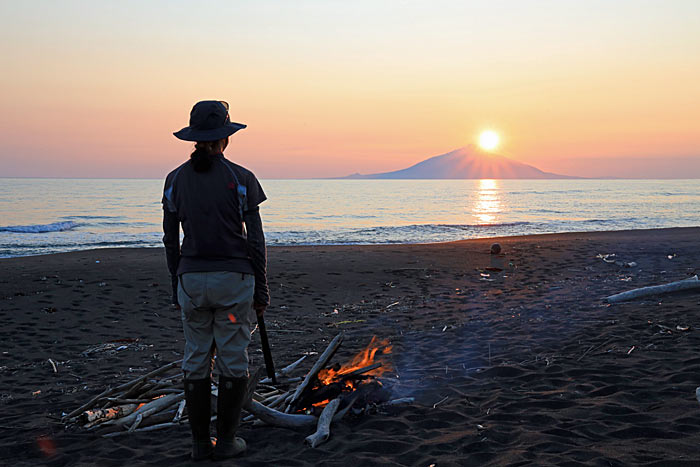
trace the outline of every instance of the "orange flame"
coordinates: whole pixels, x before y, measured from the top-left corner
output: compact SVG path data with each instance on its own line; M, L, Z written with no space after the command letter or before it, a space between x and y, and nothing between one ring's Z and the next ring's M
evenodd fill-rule
M166 394L161 394L163 395L160 395L151 399L151 402L160 398L164 397L165 395ZM147 403L145 402L141 402L136 408L135 410L137 410L139 409Z
M375 358L376 354L386 355L391 353L392 347L387 340L380 340L374 335L367 347L351 359L351 361L343 365L337 370L332 368L321 370L317 376L322 385L327 385L339 380L343 376L354 371L376 363ZM382 366L369 371L363 374L378 377L393 369L388 361L382 361ZM354 386L352 381L346 381L346 386L352 389Z
M228 314L228 318L231 322L235 324L237 321L234 315L233 314L229 312Z

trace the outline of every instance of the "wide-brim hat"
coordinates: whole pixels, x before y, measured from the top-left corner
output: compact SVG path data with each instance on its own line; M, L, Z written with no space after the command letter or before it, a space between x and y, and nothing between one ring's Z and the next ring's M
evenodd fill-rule
M197 102L193 107L190 114L189 126L173 133L176 138L186 141L214 141L228 137L238 131L247 127L247 125L230 121L229 114L229 104L223 101L210 100Z

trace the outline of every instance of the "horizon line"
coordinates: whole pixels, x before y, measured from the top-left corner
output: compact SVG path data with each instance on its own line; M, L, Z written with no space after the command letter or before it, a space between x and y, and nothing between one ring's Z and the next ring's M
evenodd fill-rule
M356 181L448 181L471 180L519 180L540 181L567 180L571 181L580 180L627 180L631 181L638 180L700 180L700 176L694 177L625 177L599 177L565 176L568 178L553 178L549 179L527 178L501 178L493 177L471 178L408 178L394 179L378 178L356 179L348 178L344 177L314 177L304 178L294 177L290 178L268 177L259 177L260 180L339 180L355 182ZM77 176L73 177L47 176L0 176L0 179L13 180L27 180L31 179L50 180L157 180L161 181L165 180L165 175L161 178L145 177L87 177Z

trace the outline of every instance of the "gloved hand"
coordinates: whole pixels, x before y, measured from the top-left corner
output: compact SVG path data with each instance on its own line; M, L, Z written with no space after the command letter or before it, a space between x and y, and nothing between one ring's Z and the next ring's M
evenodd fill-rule
M178 295L177 291L178 287L178 276L176 275L171 275L172 295L171 304L177 306L179 305L178 300Z
M268 305L257 302L254 302L253 307L258 317L262 317L264 314L266 310Z

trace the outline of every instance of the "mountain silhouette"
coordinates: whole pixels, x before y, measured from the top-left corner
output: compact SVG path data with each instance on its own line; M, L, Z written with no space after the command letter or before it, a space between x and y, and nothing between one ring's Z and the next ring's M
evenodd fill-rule
M473 146L467 146L444 154L432 157L407 168L395 171L364 175L359 173L340 178L347 179L571 179L580 177L575 177L545 172L532 166L515 161L506 157L482 151Z

